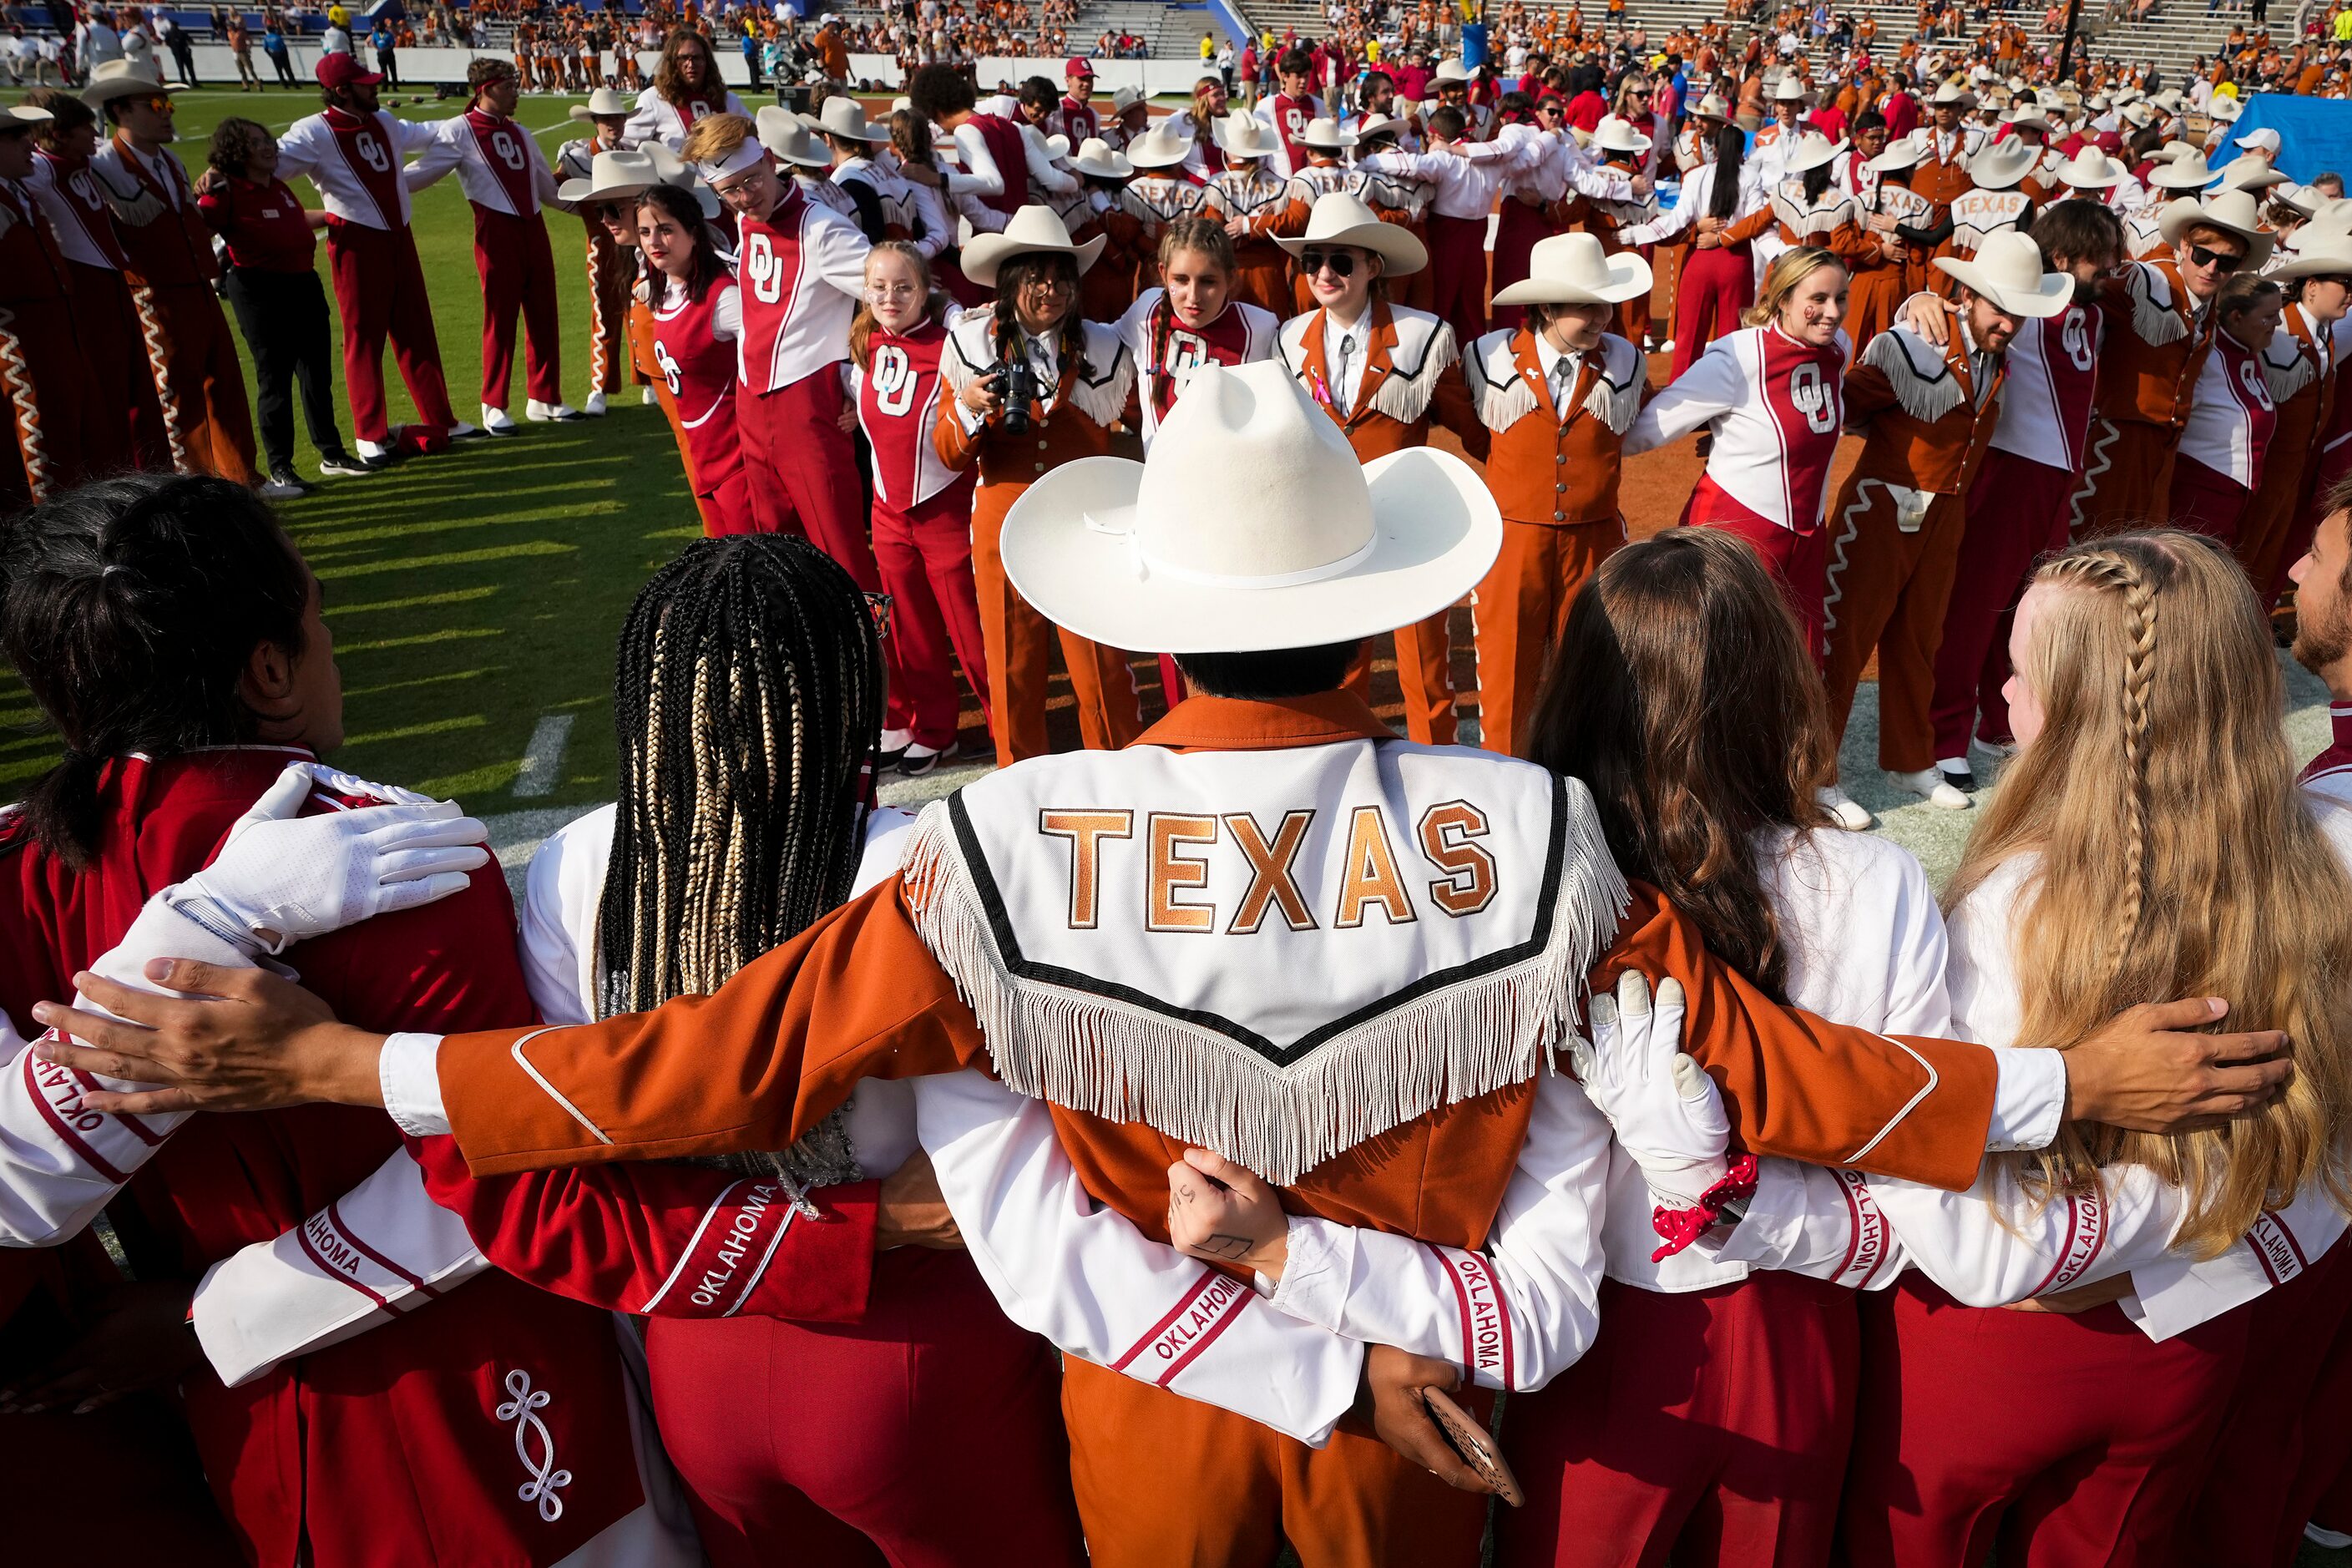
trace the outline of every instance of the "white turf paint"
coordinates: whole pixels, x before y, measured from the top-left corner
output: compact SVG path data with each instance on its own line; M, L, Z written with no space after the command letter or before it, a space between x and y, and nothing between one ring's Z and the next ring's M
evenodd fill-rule
M545 715L538 721L530 741L511 793L518 799L541 798L552 794L560 779L561 765L576 715L567 713Z

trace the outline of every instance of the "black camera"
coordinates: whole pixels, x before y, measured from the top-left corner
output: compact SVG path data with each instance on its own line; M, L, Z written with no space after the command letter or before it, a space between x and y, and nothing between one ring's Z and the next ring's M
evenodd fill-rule
M1015 355L1000 362L994 374L997 387L1002 398L1000 427L1006 435L1024 435L1033 427L1029 410L1038 396L1038 383L1034 367L1025 355Z

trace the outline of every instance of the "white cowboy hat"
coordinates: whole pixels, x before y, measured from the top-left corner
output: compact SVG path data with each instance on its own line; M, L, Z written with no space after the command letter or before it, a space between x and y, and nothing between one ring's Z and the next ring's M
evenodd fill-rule
M1276 238L1277 245L1296 257L1310 247L1348 246L1373 252L1382 257L1385 275L1392 277L1415 273L1427 264L1427 251L1423 242L1402 225L1383 222L1359 197L1345 192L1328 192L1316 198L1304 236Z
M2120 112L2120 119L2124 123L2136 128L2143 129L2153 123L2157 116L2156 110L2145 103L2137 103L2125 107Z
M2241 190L2214 193L2202 201L2183 200L2171 203L2163 210L2158 229L2167 244L2177 245L2190 228L2202 224L2239 237L2249 246L2243 267L2250 270L2258 269L2269 259L2276 237L2261 227L2254 200L2249 193Z
M1944 82L1927 100L1929 107L1957 105L1964 109L1975 107L1976 96L1957 78Z
M2120 163L2094 146L2084 145L2073 156L2057 166L2050 177L2054 184L2072 189L2105 189L2119 184L2127 174Z
M1122 116L1129 110L1148 101L1148 96L1140 87L1127 86L1115 89L1112 98L1113 117Z
M568 116L573 120L589 121L601 117L625 117L633 113L635 106L634 100L626 95L610 88L598 88L593 91L585 104L571 106Z
M2293 208L2307 219L2316 216L2329 199L2318 195L2313 187L2286 181L2267 193L2271 200Z
M2025 106L2021 105L2005 113L2002 117L2003 121L2015 130L2039 130L2046 138L2052 132L2052 124L2044 112L2037 106Z
M592 160L590 177L565 181L558 189L559 199L573 205L622 201L635 197L656 184L671 184L693 192L706 218L716 218L721 206L715 193L664 144L655 142L637 148L596 153Z
M1803 103L1811 100L1812 94L1808 90L1800 78L1793 73L1781 75L1769 100L1775 103L1787 102Z
M1236 110L1212 124L1213 140L1228 159L1255 159L1271 156L1277 150L1277 141L1268 127L1247 110Z
M1162 121L1129 142L1124 153L1134 168L1143 170L1170 167L1181 163L1191 155L1193 143L1188 139L1171 133Z
M1360 139L1352 130L1342 129L1332 117L1318 117L1308 121L1297 139L1301 145L1326 151L1339 151L1356 146Z
M1085 139L1071 162L1072 168L1078 174L1097 178L1123 179L1131 176L1134 171L1131 163L1099 136Z
M2220 177L2218 173L2210 169L2201 155L2192 152L2189 155L2158 163L2149 174L2146 183L2153 187L2169 190L2201 190L2211 184Z
M845 141L867 142L889 140L888 127L867 121L861 102L843 94L826 99L816 115L800 117L810 130Z
M2233 123L2243 112L2243 105L2233 96L2217 93L2208 104L2208 114L2210 119L2224 124Z
M1472 79L1472 74L1459 57L1450 57L1440 63L1433 79L1438 83L1468 83Z
M1020 595L1056 625L1108 646L1177 653L1245 652L1353 641L1419 621L1453 605L1483 579L1499 552L1502 520L1484 480L1460 458L1417 446L1360 465L1342 431L1276 360L1229 367L1211 362L1192 373L1143 462L1102 456L1068 462L1034 481L1004 517L999 548L1004 571Z
M2039 245L2027 234L2011 229L1987 236L1971 258L1937 258L1933 264L2005 313L2031 318L2052 318L2065 310L2074 297L2075 280L2069 273L2044 272Z
M1881 174L1906 171L1915 168L1925 155L1925 145L1916 135L1892 140L1878 157L1868 160L1864 166L1872 172Z
M2314 276L2352 277L2352 236L2334 231L2314 236L2309 242L2298 247L2293 258L2268 272L2266 277L2282 281Z
M54 118L50 111L20 104L5 106L6 116L18 125L37 125L50 122Z
M1710 119L1720 121L1727 121L1730 116L1729 107L1720 93L1710 91L1687 111L1688 117L1696 119Z
M832 167L830 153L817 144L807 124L798 116L780 107L772 105L761 108L755 115L756 131L761 145L775 159L797 166L824 169Z
M1595 138L1596 144L1604 152L1623 153L1636 155L1647 153L1653 145L1653 139L1635 129L1633 122L1615 116L1605 116L1599 123Z
M1107 242L1107 236L1098 236L1083 244L1073 242L1061 217L1046 205L1033 204L1019 208L1001 233L977 234L961 248L961 270L970 280L985 288L994 288L1003 263L1025 255L1065 255L1073 258L1081 276L1093 266Z
M1371 114L1359 121L1353 128L1360 146L1379 136L1401 133L1406 127L1407 121L1392 115Z
M1492 302L1497 305L1617 303L1648 295L1654 283L1650 266L1634 251L1608 255L1596 236L1575 230L1537 241L1530 253L1528 277L1496 292Z
M1969 179L1979 187L1991 189L2008 189L2015 186L2034 168L2042 150L2014 138L1984 146L1969 163L1967 168Z
M2221 172L2221 185L2222 190L2243 190L2259 193L2272 186L2292 184L2288 176L2263 159L2247 153L2225 164Z
M1794 176L1831 163L1847 148L1844 141L1833 141L1817 132L1809 130L1799 134L1782 163L1784 174Z
M1073 151L1069 137L1061 133L1055 133L1045 138L1045 143L1050 161L1057 163L1067 159Z
M157 93L175 94L184 89L181 84L165 84L150 67L144 67L126 58L102 62L91 68L88 81L79 96L84 103L96 108L114 100Z

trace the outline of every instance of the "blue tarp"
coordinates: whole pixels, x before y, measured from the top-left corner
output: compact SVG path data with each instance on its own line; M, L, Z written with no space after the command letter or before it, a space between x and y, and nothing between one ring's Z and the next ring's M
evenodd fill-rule
M2229 133L2232 141L2262 127L2276 130L2283 143L2276 163L2281 171L2299 183L2306 183L2324 171L2352 176L2352 101L2295 96L2283 93L2258 93L2248 100L2244 111ZM2217 165L2242 151L2226 143L2214 158Z

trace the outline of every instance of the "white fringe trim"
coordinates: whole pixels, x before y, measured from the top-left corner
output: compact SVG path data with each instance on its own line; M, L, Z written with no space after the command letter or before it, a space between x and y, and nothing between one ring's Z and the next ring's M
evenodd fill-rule
M2318 367L2311 353L2282 326L2277 338L2285 340L2284 346L2293 351L2293 358L2285 364L2275 363L2267 352L2260 360L2263 375L2274 403L2284 404L2317 380ZM2274 339L2272 353L2282 345Z
M1909 416L1929 424L1959 406L1965 397L1958 376L1946 362L1939 360L1940 378L1931 378L1916 366L1906 347L1904 334L1891 329L1874 336L1861 355L1864 363L1877 369L1886 376L1898 404Z
M2189 323L2169 303L2158 301L2149 291L2150 270L2135 268L2128 281L2128 290L2132 304L2134 331L2150 346L2161 346L2180 341L2189 334Z
M1013 1091L1115 1121L1142 1121L1165 1135L1215 1151L1278 1185L1290 1184L1325 1161L1444 1105L1461 1103L1531 1079L1576 1026L1589 969L1622 920L1628 895L1581 785L1572 785L1550 943L1534 958L1413 1000L1327 1041L1286 1069L1225 1037L1110 997L1018 979L1006 969L942 800L924 808L914 829L901 878L919 936L975 1013L997 1077Z
M1409 369L1397 362L1397 356L1409 348L1403 337L1404 323L1399 322L1400 341L1391 352L1391 369L1366 401L1367 406L1403 424L1414 424L1425 415L1443 373L1459 355L1451 324L1439 321L1430 331L1418 363Z
M1600 372L1583 404L1587 413L1622 437L1639 414L1646 384L1646 365L1642 354L1629 345L1621 365L1614 343L1607 343Z
M1508 334L1485 354L1467 354L1464 361L1465 379L1475 407L1483 424L1496 434L1507 430L1538 407L1537 393L1518 370Z
M133 227L145 227L167 211L166 202L142 186L135 184L128 194L120 190L93 165L90 172L103 199L117 221Z
M1793 180L1772 195L1770 201L1775 218L1795 237L1800 245L1813 236L1832 233L1845 225L1858 221L1855 205L1851 196L1843 196L1822 207L1808 208L1801 200L1801 184ZM1792 197L1787 188L1792 185L1799 194Z

